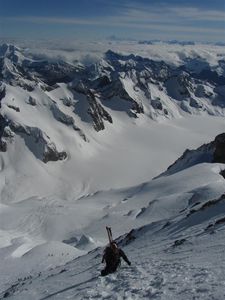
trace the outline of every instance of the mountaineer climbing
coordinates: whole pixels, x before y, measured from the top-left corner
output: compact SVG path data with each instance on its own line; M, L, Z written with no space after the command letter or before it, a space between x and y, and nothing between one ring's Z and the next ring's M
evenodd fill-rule
M102 264L103 263L105 262L106 266L105 267L101 272L101 276L105 276L116 271L118 267L121 263L121 257L123 258L125 262L129 265L131 265L131 263L125 254L124 251L117 246L116 242L112 240L112 236L111 229L112 228L106 227L108 233L109 241L110 241L109 246L108 246L105 248L102 260Z

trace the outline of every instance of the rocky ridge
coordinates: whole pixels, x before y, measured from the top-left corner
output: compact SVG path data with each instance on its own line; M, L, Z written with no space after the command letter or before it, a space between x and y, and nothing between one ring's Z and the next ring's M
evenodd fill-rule
M23 50L11 45L3 44L0 48L0 110L1 122L0 139L1 151L6 151L9 138L5 132L5 128L11 128L10 142L13 140L13 134L18 135L18 130L15 130L13 115L10 111L14 110L24 122L16 127L24 128L23 135L32 136L33 128L23 117L23 106L17 95L17 91L24 96L25 103L33 107L34 119L39 106L47 114L51 114L56 121L74 130L83 141L89 142L84 123L90 124L95 131L101 131L114 124L114 114L118 111L124 113L131 118L147 117L154 120L169 119L187 114L195 114L224 115L225 97L225 91L224 87L225 81L225 63L221 60L217 70L212 69L206 64L201 72L195 74L189 67L190 61L185 62L182 66L175 68L162 61L156 61L131 54L123 55L110 50L106 52L104 58L98 62L88 66L78 67L62 61L35 60L31 57L26 57ZM58 152L56 144L54 148L50 147L55 154L46 157L40 156L42 161L64 159L67 155L60 155L64 150ZM49 148L49 143L52 145L53 141L49 142L46 138L41 141L35 138L37 143L45 141L45 147ZM63 98L58 96L56 100L52 96L56 91L64 95ZM50 136L38 127L33 131L38 132L42 131L41 136ZM198 64L202 63L199 58Z

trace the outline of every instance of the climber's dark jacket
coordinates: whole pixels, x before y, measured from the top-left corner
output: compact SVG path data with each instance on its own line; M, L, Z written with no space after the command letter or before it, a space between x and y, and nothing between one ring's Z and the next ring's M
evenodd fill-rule
M105 269L101 271L101 275L104 276L110 273L111 273L115 272L117 268L121 263L121 257L123 258L125 262L129 265L131 265L131 263L128 259L124 252L120 248L112 249L111 245L110 247L109 245L105 250L103 255L102 262L105 262L106 264L106 265Z

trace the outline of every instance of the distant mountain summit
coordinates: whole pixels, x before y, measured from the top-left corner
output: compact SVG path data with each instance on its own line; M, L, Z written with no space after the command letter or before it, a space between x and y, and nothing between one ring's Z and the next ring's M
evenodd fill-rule
M53 62L53 61L40 60L36 60L29 58L25 57L22 50L12 45L4 44L0 47L0 79L5 82L11 85L16 86L20 86L25 89L32 91L36 85L40 84L43 89L53 85L58 82L68 82L72 80L75 75L77 71L77 67L74 66L62 61Z

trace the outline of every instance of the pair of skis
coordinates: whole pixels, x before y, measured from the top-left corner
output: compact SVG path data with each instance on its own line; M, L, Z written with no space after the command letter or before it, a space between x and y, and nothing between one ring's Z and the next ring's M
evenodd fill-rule
M108 235L109 242L110 244L114 241L113 240L112 234L111 227L106 226L106 230Z

